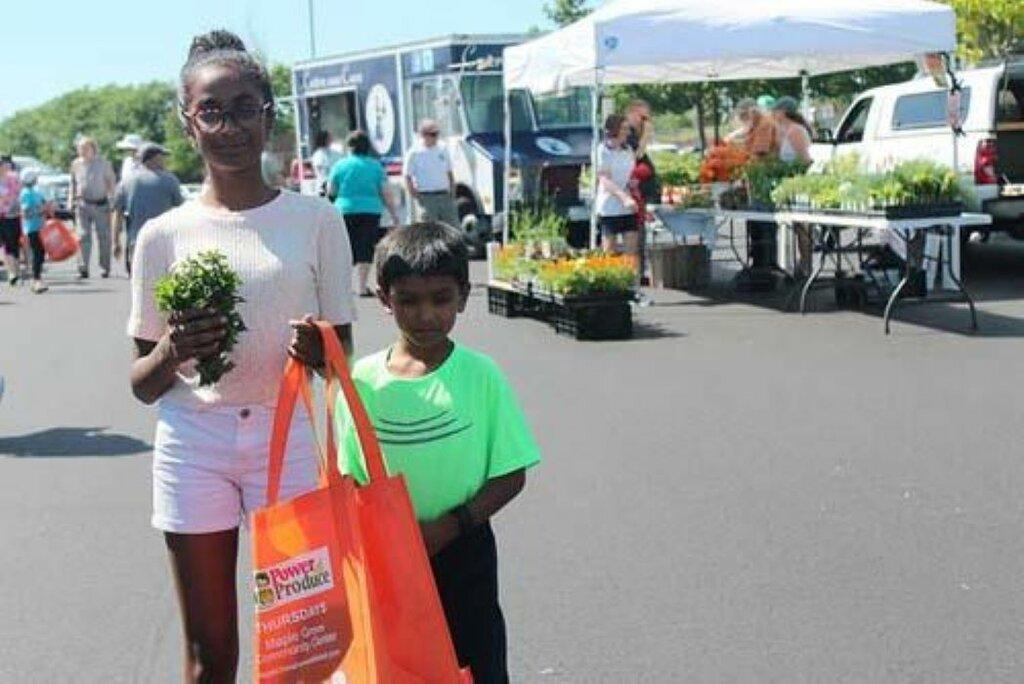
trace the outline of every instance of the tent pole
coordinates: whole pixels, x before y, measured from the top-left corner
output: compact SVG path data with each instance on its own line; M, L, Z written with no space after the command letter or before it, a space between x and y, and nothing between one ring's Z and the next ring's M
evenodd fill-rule
M600 103L603 91L601 80L601 69L595 69L594 87L592 91L592 134L591 157L591 199L590 236L589 240L591 249L597 249L597 202L598 180L597 158L600 135L599 118Z
M805 69L800 72L801 82L801 107L803 116L810 122L810 97L809 74Z
M504 93L504 158L503 181L503 245L508 245L510 234L510 222L511 218L510 205L510 180L512 152L511 92L505 88Z

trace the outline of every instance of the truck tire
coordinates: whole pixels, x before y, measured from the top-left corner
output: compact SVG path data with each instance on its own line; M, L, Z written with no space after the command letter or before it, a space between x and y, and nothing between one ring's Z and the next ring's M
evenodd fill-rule
M486 239L481 237L479 227L482 221L477 209L475 201L471 197L461 196L456 199L456 207L459 221L472 256L479 257L486 253Z

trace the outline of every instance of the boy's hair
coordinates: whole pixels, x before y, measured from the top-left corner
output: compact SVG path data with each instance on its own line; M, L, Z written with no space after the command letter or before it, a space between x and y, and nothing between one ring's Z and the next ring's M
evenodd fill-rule
M452 276L462 291L469 291L469 259L468 250L462 235L456 230L445 224L437 222L423 222L392 230L377 246L374 260L376 281L383 292L387 293L397 280L408 277Z

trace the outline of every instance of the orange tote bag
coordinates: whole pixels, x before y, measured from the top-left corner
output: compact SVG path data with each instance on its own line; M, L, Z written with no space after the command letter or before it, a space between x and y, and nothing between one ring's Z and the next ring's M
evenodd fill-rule
M287 434L297 398L301 396L312 414L312 403L305 369L290 360L283 380L271 441L267 507L256 512L252 524L257 622L255 651L257 655L256 678L259 682L412 683L462 684L473 681L467 671L460 671L409 496L402 478L387 476L378 441L348 371L347 360L331 325L319 323L327 361L327 436L318 488L284 503L277 502ZM353 418L371 481L364 488L339 473L331 410L339 385Z
M61 221L55 218L50 218L40 229L40 238L48 259L54 262L64 261L77 253L79 246L78 240L74 233Z

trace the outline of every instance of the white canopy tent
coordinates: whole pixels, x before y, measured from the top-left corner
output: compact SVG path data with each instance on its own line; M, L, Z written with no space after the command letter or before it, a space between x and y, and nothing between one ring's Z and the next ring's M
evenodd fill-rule
M805 77L909 60L923 54L952 52L956 45L955 14L950 7L926 0L610 0L585 18L562 29L504 51L504 78L507 108L509 90L524 89L535 93L558 92L575 85L593 88L594 155L598 139L598 107L602 88L607 85ZM511 135L506 122L505 208L507 215Z

